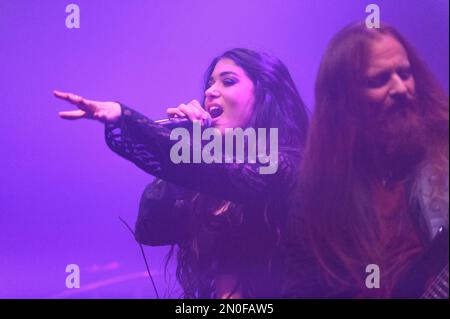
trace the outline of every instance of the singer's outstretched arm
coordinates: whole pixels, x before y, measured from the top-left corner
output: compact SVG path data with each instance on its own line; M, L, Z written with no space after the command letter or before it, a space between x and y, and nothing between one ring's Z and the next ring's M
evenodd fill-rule
M113 151L134 163L139 167L150 174L173 183L207 194L214 195L227 200L242 202L254 199L258 200L283 197L294 184L296 177L296 165L300 162L299 155L280 148L278 159L278 169L276 173L264 175L259 172L261 164L257 163L227 163L223 163L174 164L170 158L170 149L177 141L170 140L170 130L157 125L146 117L130 108L122 105L122 115L118 122L106 124L106 142Z
M170 158L170 149L177 142L170 139L170 130L161 126L139 113L130 108L115 102L102 102L89 100L73 94L55 91L55 96L77 106L79 110L60 112L61 118L70 119L90 118L98 120L106 125L105 134L107 144L116 153L129 160L148 173L159 178L202 193L217 196L222 199L240 202L263 199L267 200L284 198L295 185L297 166L300 161L300 154L280 148L278 156L278 168L275 174L260 174L261 163L225 163L224 158L221 163L178 164L174 164Z

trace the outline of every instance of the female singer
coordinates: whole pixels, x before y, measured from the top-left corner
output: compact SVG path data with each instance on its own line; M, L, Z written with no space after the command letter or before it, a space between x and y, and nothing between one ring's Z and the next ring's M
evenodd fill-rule
M211 163L174 164L170 157L171 147L177 142L170 139L171 130L151 120L125 105L114 102L101 102L89 100L72 94L55 91L56 96L77 106L79 110L60 112L60 116L65 119L91 118L106 123L106 143L114 152L131 161L157 179L146 188L142 196L135 234L137 241L149 245L172 245L171 254L177 248L177 277L186 298L276 298L280 296L283 255L279 245L283 231L289 193L295 186L296 172L306 137L308 122L305 106L285 65L276 57L246 49L231 49L212 61L206 73L204 98L202 104L195 100L167 110L169 117L186 117L191 121L210 122L223 136L226 128L278 128L278 148L277 169L274 174L260 174L261 163L253 161L225 163L225 160ZM210 113L216 114L212 119Z

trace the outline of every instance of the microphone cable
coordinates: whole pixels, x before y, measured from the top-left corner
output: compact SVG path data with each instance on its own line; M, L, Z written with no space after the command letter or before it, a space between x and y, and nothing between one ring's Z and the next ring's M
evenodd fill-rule
M138 243L140 247L142 255L143 256L147 271L148 274L154 289L157 299L160 299L159 294L157 289L153 278L151 274L147 260L145 254L145 252L141 243ZM125 225L132 234L134 238L135 234L134 231L132 229L125 220L123 220L119 215L119 218Z

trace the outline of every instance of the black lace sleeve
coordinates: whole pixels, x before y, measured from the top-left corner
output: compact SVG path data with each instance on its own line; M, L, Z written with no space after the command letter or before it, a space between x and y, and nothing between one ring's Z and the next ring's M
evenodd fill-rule
M170 130L155 123L132 109L122 105L122 115L117 123L106 124L105 136L108 146L119 155L129 160L148 173L162 179L187 188L224 199L239 202L255 199L264 199L281 194L294 185L297 165L300 159L297 153L285 152L280 148L278 156L278 168L275 174L260 174L259 170L261 165L257 163L216 163L174 164L170 158L170 149L177 141L170 140Z

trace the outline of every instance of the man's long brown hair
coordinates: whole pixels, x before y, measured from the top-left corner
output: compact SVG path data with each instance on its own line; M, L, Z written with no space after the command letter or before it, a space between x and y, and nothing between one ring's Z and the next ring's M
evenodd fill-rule
M316 103L308 137L304 159L301 166L300 181L295 213L296 231L305 245L312 250L327 282L336 285L360 285L368 260L379 260L377 223L371 201L371 179L364 163L367 159L364 153L364 100L362 96L364 82L364 73L368 60L370 43L383 35L392 36L402 44L408 55L416 85L416 98L426 125L427 145L428 150L424 162L433 162L441 174L448 174L448 139L448 96L438 84L413 49L397 31L387 25L377 29L368 29L364 24L358 23L346 27L333 37L322 59L316 82L315 93ZM410 194L410 201L414 196L419 196L420 190L416 188L416 194ZM346 280L342 278L341 273L347 274Z

